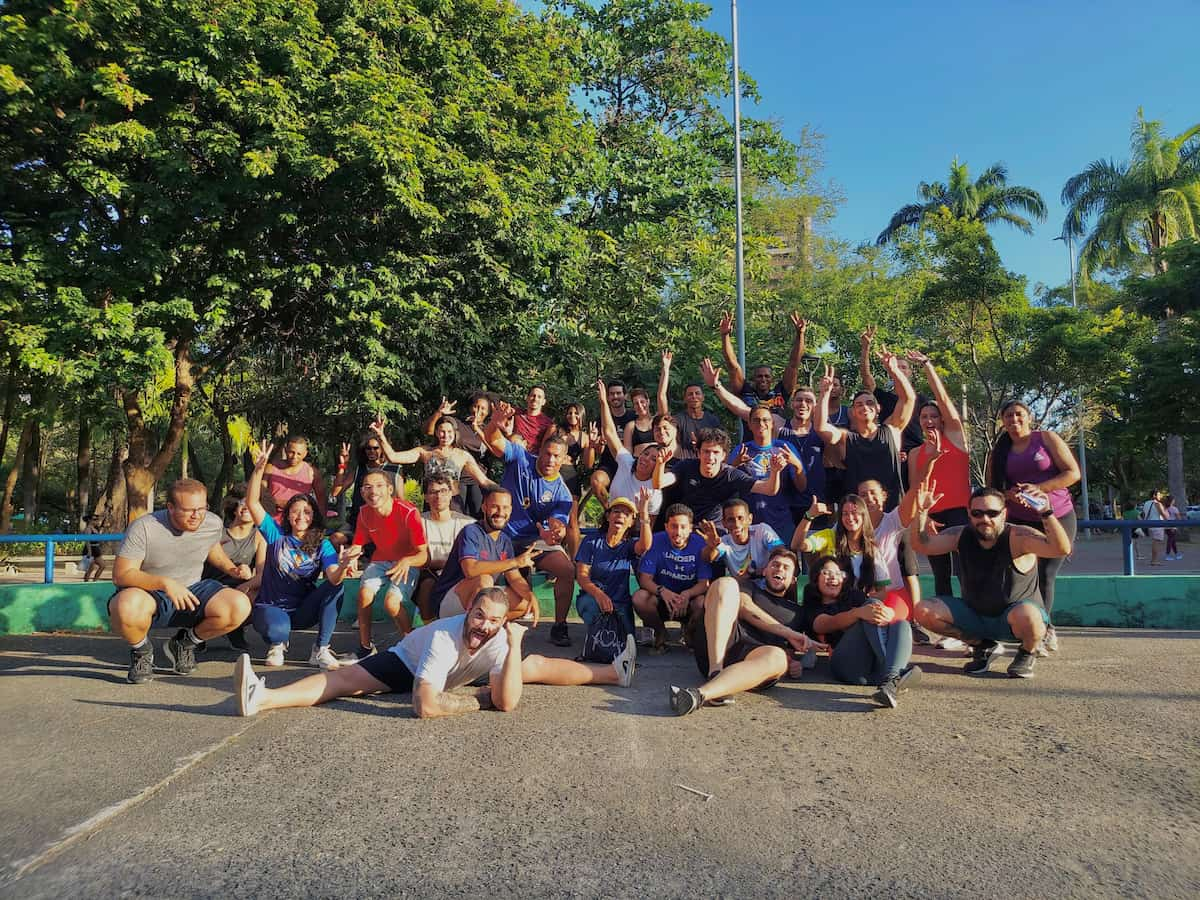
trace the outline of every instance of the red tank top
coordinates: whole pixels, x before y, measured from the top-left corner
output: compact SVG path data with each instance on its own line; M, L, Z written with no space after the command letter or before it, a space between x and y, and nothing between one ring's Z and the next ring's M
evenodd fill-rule
M932 508L933 512L957 508L967 508L970 495L969 455L943 435L942 446L947 452L935 462L930 478L936 482L936 490L944 496ZM922 443L917 449L917 472L921 471L930 453L930 449L928 443Z

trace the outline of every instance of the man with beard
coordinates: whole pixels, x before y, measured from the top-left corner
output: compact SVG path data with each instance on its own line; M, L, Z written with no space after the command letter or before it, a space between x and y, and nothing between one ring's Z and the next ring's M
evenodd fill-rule
M825 646L809 639L800 628L801 609L796 597L796 581L799 565L796 555L786 548L780 547L772 551L761 579L744 585L730 577L718 578L709 588L705 597L703 628L696 633L692 645L698 669L708 680L698 688L669 687L669 700L672 711L679 716L690 714L706 704L725 705L719 702L741 691L770 688L787 672L798 678L802 670L802 660L788 653L805 654L810 648L821 649Z
M725 313L718 326L722 336L722 350L729 376L730 390L750 408L760 405L765 405L783 415L786 399L790 397L796 386L800 363L804 355L807 321L797 313L791 314L790 319L796 332L787 366L780 381L773 385L773 372L770 366L760 365L752 367L749 380L739 363L732 341L733 313Z
M501 488L490 491L484 497L480 522L468 524L456 537L432 591L430 606L439 610L439 618L462 614L470 601L481 589L495 587L504 588L509 604L509 618L517 618L531 612L537 622L538 611L536 598L520 570L532 567L535 551L530 547L518 555L505 528L511 515L513 499L509 491Z
M636 649L631 635L624 651L610 664L591 664L534 655L522 660L521 646L527 628L514 621L507 621L508 601L502 588L481 589L472 599L469 611L415 629L387 652L376 654L350 666L310 676L280 688L268 689L263 678L254 674L248 654L239 657L235 671L235 696L240 716L251 716L269 709L316 706L340 697L389 692L413 694L413 713L419 718L445 717L488 708L508 712L516 708L525 682L564 686L605 684L629 687L635 671ZM454 693L455 689L487 676L488 685L469 693Z
M686 631L688 621L708 587L712 576L711 566L704 557L705 540L693 530L694 517L691 508L675 503L664 510L664 531L653 535L649 549L642 555L638 565L637 576L640 588L633 596L633 605L644 622L654 633L654 653L666 652L666 621L673 619L683 623ZM641 528L644 541L649 530L648 521L643 517Z
M536 455L506 438L505 431L516 412L511 405L500 402L485 433L486 442L494 455L504 460L505 468L502 483L512 497L512 514L504 528L519 553L534 544L544 552L535 560L537 568L554 577L555 623L551 631L551 641L558 646L570 646L566 617L570 607L574 584L573 545L563 550L562 546L568 535L568 525L575 514L574 499L559 472L569 449L564 438L556 434L546 437Z
M724 565L725 575L740 579L753 579L762 575L773 551L779 547L785 546L784 541L768 523L753 523L750 508L744 499L736 498L723 503L722 522L726 534L719 534L715 523L703 519L698 528L706 543L705 558L714 565L719 561Z
M525 410L516 414L511 420L506 435L511 436L514 432L522 437L527 450L536 455L540 450L542 441L554 428L554 419L544 413L546 402L545 387L536 384L528 391Z
M963 667L966 675L985 676L992 658L1000 652L1000 641L1016 641L1021 645L1007 671L1010 677L1032 678L1036 651L1049 619L1041 601L1037 560L1065 557L1071 550L1071 540L1055 516L1045 493L1032 485L1022 484L1018 496L1023 504L1039 513L1046 533L1027 526L1006 523L1006 495L995 488L979 488L972 493L968 504L969 525L946 528L937 535L926 535L929 513L937 501L936 485L922 485L917 496L918 513L908 527L913 548L924 555L958 552L961 562L960 581L963 597L939 596L916 605L916 621L931 631L960 639L974 647L973 659Z

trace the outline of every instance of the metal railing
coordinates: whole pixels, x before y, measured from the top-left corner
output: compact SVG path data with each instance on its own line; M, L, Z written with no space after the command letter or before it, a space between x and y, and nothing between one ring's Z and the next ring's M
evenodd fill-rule
M123 533L86 534L56 533L54 534L30 534L0 535L0 544L41 543L45 546L44 557L44 583L51 585L54 581L55 543L81 541L86 543L99 542L120 542L124 537Z
M1164 528L1186 528L1200 526L1200 519L1184 519L1171 520L1083 520L1078 522L1077 529L1090 529L1100 531L1121 531L1124 575L1135 575L1135 549L1132 535L1133 529Z

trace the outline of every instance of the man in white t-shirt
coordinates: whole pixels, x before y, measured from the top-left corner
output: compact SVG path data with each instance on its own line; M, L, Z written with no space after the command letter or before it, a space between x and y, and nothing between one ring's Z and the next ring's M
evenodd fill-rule
M458 486L447 475L437 474L426 478L423 490L428 509L421 514L426 536L429 558L421 572L414 598L424 623L432 622L438 618L438 604L433 603L433 589L447 562L456 538L463 529L475 521L472 517L451 509L451 501L458 493Z
M739 579L754 579L762 575L774 549L785 546L778 534L767 523L753 523L749 504L741 498L733 498L722 504L722 523L726 533L719 535L715 523L705 520L700 523L699 530L706 543L705 556L715 567L718 562L724 565L726 575ZM715 577L720 570L714 570Z

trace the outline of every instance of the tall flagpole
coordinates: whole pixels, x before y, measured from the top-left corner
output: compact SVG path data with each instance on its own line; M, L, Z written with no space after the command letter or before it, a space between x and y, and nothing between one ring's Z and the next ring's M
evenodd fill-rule
M735 205L736 217L735 246L736 308L736 328L738 360L742 370L746 372L743 249L742 186L741 131L739 54L737 0L731 0L732 40L733 56L732 69L734 128Z

